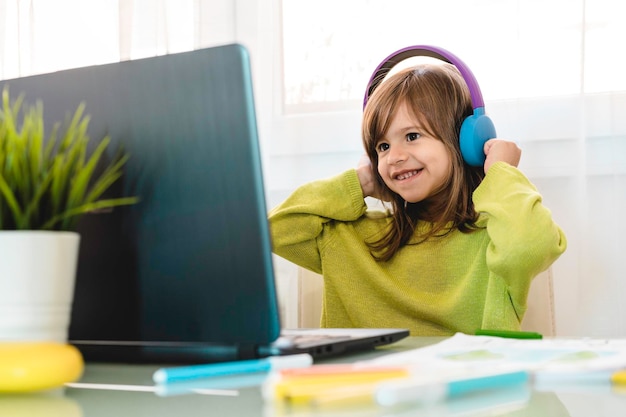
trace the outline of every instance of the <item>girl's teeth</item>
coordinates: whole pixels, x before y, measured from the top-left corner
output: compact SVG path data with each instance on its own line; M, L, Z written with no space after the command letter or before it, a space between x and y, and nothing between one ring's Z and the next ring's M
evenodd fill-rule
M410 172L400 175L397 177L399 180L403 180L411 177L416 174L417 174L417 171L414 171Z

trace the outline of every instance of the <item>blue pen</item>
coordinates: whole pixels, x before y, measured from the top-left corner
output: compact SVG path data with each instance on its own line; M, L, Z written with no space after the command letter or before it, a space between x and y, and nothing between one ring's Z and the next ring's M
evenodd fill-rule
M293 368L301 368L311 366L313 362L311 355L307 354L290 355L271 357L261 359L247 360L219 363L166 368L161 368L154 372L153 377L153 381L157 384L162 384L223 376L267 372L271 370Z
M413 381L392 381L381 384L376 390L374 396L378 404L382 406L392 406L416 402L425 403L433 403L447 399L461 396L472 392L485 391L515 386L528 383L530 374L526 371L511 371L479 375L466 378L437 382Z

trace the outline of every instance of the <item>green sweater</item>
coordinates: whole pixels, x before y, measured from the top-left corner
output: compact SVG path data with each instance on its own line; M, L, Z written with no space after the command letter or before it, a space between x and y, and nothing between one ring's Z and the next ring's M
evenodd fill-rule
M480 185L473 194L475 209L481 214L477 225L485 227L476 232L465 234L456 230L448 235L419 244L406 244L390 261L380 262L373 258L366 243L386 229L392 217L384 213L368 211L355 169L329 179L312 182L297 189L287 200L271 211L269 216L274 253L324 276L324 289L321 327L350 327L369 328L386 327L409 328L412 335L450 335L457 332L472 333L481 328L518 330L526 310L528 290L533 277L549 267L566 250L566 239L561 229L554 223L550 211L541 204L542 197L520 170L500 161L491 167Z

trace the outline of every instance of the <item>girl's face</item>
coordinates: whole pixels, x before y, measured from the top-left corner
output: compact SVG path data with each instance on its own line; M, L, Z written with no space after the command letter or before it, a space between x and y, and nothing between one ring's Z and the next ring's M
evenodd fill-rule
M442 141L430 135L416 120L411 114L407 105L403 103L398 108L385 135L376 145L376 150L378 154L378 171L388 188L399 195L406 201L410 203L416 203L426 200L435 195L443 189L447 181L451 167L451 160Z

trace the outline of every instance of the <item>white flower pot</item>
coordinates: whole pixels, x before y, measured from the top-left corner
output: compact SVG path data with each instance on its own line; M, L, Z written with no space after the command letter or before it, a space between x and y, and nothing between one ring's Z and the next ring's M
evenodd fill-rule
M13 340L28 341L39 340L67 342L73 297L80 238L79 233L60 231L0 231L0 341Z

